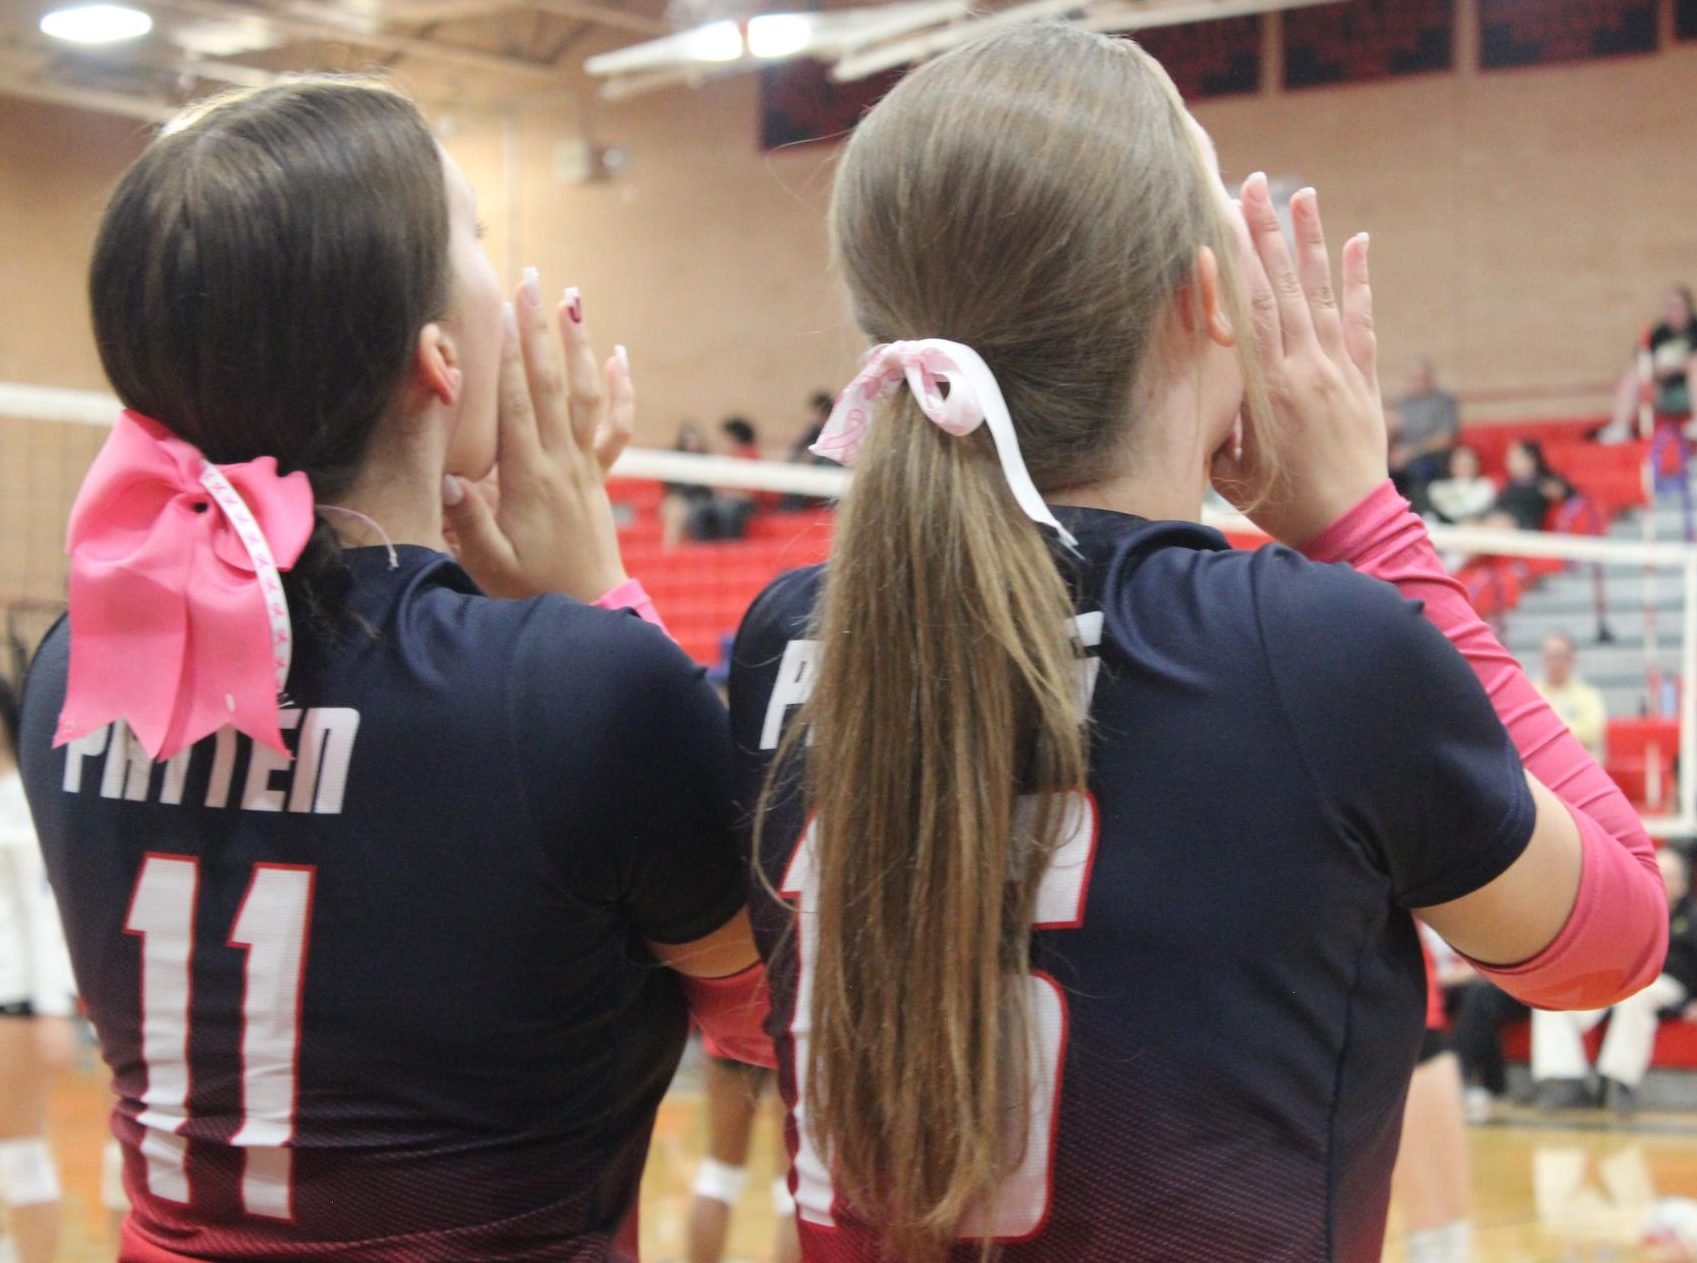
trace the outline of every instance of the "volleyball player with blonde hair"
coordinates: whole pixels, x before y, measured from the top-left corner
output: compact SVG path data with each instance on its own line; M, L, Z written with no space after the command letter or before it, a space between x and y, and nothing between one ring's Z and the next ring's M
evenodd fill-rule
M1437 565L1421 524L1388 485L1364 235L1347 243L1335 291L1314 193L1297 195L1294 263L1261 175L1244 184L1240 214L1220 182L1211 146L1156 63L1133 44L1053 25L1001 30L914 71L868 114L841 159L831 215L834 248L860 326L875 345L814 449L856 467L829 564L777 579L744 619L730 681L739 791L769 894L756 898L756 930L770 970L804 1257L822 1263L968 1261L992 1245L1011 1263L1376 1261L1403 1100L1423 1030L1424 980L1412 908L1502 985L1541 1005L1583 1007L1644 985L1659 966L1666 921L1649 843L1623 798L1563 730ZM1210 478L1283 544L1244 554L1198 522Z

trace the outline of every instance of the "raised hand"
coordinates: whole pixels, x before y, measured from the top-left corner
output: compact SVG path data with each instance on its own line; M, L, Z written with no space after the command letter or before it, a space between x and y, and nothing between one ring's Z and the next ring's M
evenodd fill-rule
M1234 217L1254 322L1256 348L1273 413L1269 426L1247 426L1241 459L1222 451L1212 466L1217 488L1273 537L1296 546L1307 542L1387 477L1385 416L1379 391L1366 233L1349 239L1341 255L1342 296L1333 289L1329 257L1315 192L1305 188L1291 199L1298 257L1293 261L1269 194L1266 177L1258 173L1243 184L1240 215Z
M556 309L557 336L548 329L534 273L529 275L508 307L500 377L497 475L480 485L450 476L443 483L444 508L458 558L488 594L501 597L525 597L553 591L591 602L626 579L605 482L607 472L630 438L634 416L634 391L623 347L602 366L589 343L581 297L569 290Z

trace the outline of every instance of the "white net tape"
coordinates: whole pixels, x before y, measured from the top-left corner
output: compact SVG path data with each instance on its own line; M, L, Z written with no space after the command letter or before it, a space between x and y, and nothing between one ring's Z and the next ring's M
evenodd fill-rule
M1595 610L1577 600L1529 600L1503 618L1509 644L1536 670L1536 641L1545 631L1583 627L1594 618L1601 629L1607 604L1607 621L1626 633L1593 647L1580 643L1579 666L1584 673L1595 663L1611 704L1612 718L1664 712L1664 697L1675 700L1669 717L1677 719L1679 750L1697 750L1697 613L1697 546L1680 542L1434 526L1433 541L1444 554L1554 560L1569 563L1568 576L1547 586L1590 590L1588 572L1597 575ZM840 496L852 476L839 468L632 448L623 455L613 473L618 477L819 497ZM10 418L109 427L122 405L106 394L0 383L0 421ZM1697 835L1697 774L1690 759L1680 759L1671 793L1657 793L1660 809L1644 818L1647 827L1658 837ZM1240 516L1210 513L1208 523L1235 535L1255 534L1255 528ZM1667 681L1667 687L1640 688L1636 680ZM1641 615L1648 635L1634 631Z

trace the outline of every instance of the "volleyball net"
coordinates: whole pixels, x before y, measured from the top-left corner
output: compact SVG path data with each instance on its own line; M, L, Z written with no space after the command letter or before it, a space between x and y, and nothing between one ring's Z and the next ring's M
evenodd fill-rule
M1598 738L1606 767L1641 809L1650 832L1660 838L1697 836L1697 770L1683 754L1697 746L1697 545L1691 543L1690 473L1681 462L1670 477L1666 452L1648 451L1640 494L1632 505L1587 503L1556 531L1526 532L1434 525L1432 538L1479 608L1536 680L1546 642L1559 635L1573 643L1577 674L1601 692L1609 719ZM710 668L720 668L740 617L758 591L780 571L828 556L832 521L829 502L847 489L851 474L834 467L632 448L618 462L611 487L629 571L644 581L686 651ZM17 680L40 638L63 610L67 569L63 546L65 525L79 485L121 405L104 393L0 383L0 627L5 634L0 673ZM663 521L667 487L691 487L697 504L714 497L743 501L752 507L738 539L704 542ZM1257 547L1265 537L1243 518L1224 512L1205 515L1239 547ZM1619 463L1630 454L1597 449L1587 459Z

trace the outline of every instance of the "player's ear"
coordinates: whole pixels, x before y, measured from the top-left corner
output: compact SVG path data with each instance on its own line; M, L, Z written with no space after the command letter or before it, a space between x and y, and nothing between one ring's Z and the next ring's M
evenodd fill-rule
M458 401L463 375L457 364L458 356L452 340L439 323L430 322L421 329L415 347L413 362L414 382L427 394L433 396L446 406L452 408Z
M1236 333L1224 303L1218 259L1213 250L1205 245L1198 249L1191 282L1179 289L1178 296L1185 327L1204 331L1209 339L1221 348L1230 348L1236 344Z

